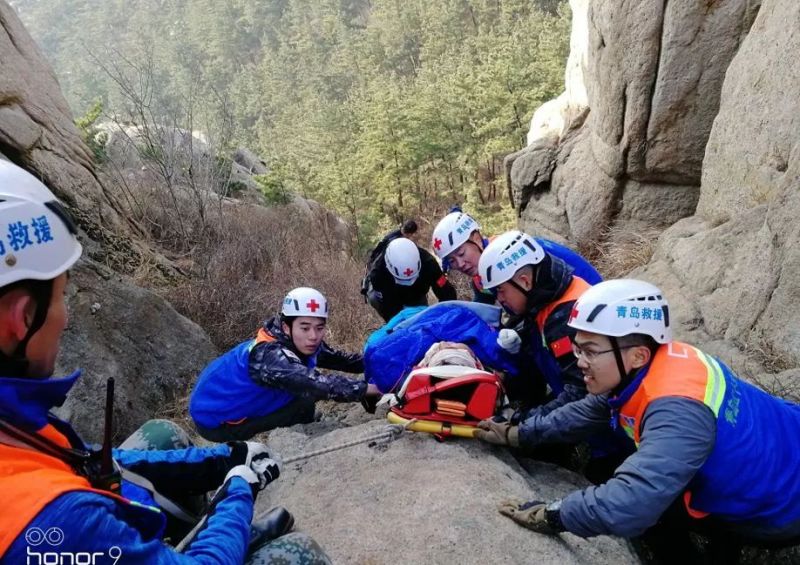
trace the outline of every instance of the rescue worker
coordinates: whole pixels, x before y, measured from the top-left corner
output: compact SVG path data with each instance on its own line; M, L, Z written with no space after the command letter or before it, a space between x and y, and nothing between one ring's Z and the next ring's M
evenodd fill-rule
M498 343L510 352L518 354L520 359L520 376L508 383L511 397L520 397L524 413L531 408L543 414L586 395L586 388L572 352L570 339L575 332L567 326L568 317L577 298L591 286L586 281L574 274L574 270L562 260L548 253L533 237L515 230L504 233L493 240L481 254L479 262L479 275L483 289L492 293L500 304L512 317L511 322L517 329L501 329ZM551 388L552 397L547 397L546 384Z
M409 239L403 237L394 239L387 245L383 263L376 266L369 276L369 288L367 292L367 300L383 319L387 322L406 306L423 306L428 304L427 294L431 289L439 301L455 300L457 296L456 290L446 278L434 257L428 252L420 248Z
M606 281L584 292L572 310L569 324L576 332L572 348L590 393L586 398L546 414L538 414L516 426L506 423L486 422L487 432L527 447L549 442L574 441L609 425L636 441L637 451L622 463L607 484L579 490L555 502L504 502L499 511L527 528L546 534L568 531L580 536L613 535L631 538L657 525L646 539L660 539L661 558L666 562L691 562L695 554L686 531L690 529L711 534L717 557L725 553L732 563L743 542L777 546L800 543L800 424L800 406L772 396L737 377L723 362L688 344L673 340L669 305L659 288L637 279Z
M458 209L454 209L439 222L433 232L431 245L436 255L440 260L445 273L452 268L470 277L473 294L473 301L488 304L495 304L495 297L489 290L482 287L479 271L479 262L482 253L490 243L491 239L484 238L480 231L480 226L474 218ZM575 274L590 284L598 283L603 279L590 263L579 254L567 247L543 238L534 238L538 245L551 255L559 258L573 268Z
M513 317L506 323L512 327L499 330L498 345L517 356L519 369L517 377L506 377L505 382L508 397L519 405L511 419L515 423L537 414L544 415L566 404L582 399L587 393L581 372L572 353L571 340L575 332L566 323L576 300L591 286L576 275L570 265L548 252L532 237L519 231L511 231L495 238L482 253L478 266L483 286L496 294L498 302ZM619 464L633 449L631 442L607 430L589 438L590 456L582 471L591 482L598 484L608 479ZM559 445L540 446L530 455L575 469L575 445L569 442ZM479 430L476 437L491 441L491 435Z
M300 555L309 562L329 562L314 541L301 534L290 534L258 548L249 547L254 500L259 491L279 475L279 467L262 444L239 442L207 448L189 448L166 451L123 449L112 451L117 467L112 468L97 450L89 449L68 424L49 413L53 407L60 406L81 372L62 378L53 377L56 357L67 318L65 295L69 271L83 251L76 237L76 229L63 206L39 180L13 164L0 160L0 341L0 489L4 500L0 514L0 561L5 563L48 562L54 559L85 559L139 563L194 563L243 564ZM171 510L163 499L157 506L152 490L129 482L130 471L151 483L150 487L179 496L202 495L218 487L201 530L178 552L161 541L167 523L164 510ZM138 435L151 437L152 426ZM122 467L122 481L114 469Z
M200 434L211 441L245 440L258 433L295 424L313 422L315 415L315 401L327 399L343 402L361 401L367 396L373 397L379 394L375 386L337 374L322 374L317 367L353 373L363 373L362 354L351 354L330 348L324 340L327 329L328 301L320 292L312 288L300 287L289 292L283 300L280 314L265 322L254 338L243 342L213 361L202 371L190 397L189 412Z
M390 232L381 239L371 251L368 257L364 277L362 278L360 292L364 297L365 303L368 303L367 295L370 288L370 276L374 269L382 264L386 248L390 242L397 238L404 237L416 242L418 235L418 227L416 222L412 219L405 222L397 229Z

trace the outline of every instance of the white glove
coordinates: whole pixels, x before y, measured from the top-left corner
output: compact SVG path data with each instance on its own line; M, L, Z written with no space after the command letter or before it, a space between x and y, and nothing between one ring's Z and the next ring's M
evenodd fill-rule
M512 354L516 354L519 352L521 345L521 339L519 335L515 330L509 329L501 329L497 338L497 344L506 351Z
M244 479L250 486L254 497L271 482L279 477L280 473L279 467L277 462L271 459L265 457L255 461L250 465L238 465L232 468L227 474L224 482L226 483L236 477Z
M247 452L244 464L250 466L253 462L263 458L269 458L270 456L266 445L262 443L247 441L245 443L247 447Z
M235 441L227 443L231 450L230 462L233 466L242 464L250 466L253 462L263 458L269 458L276 455L274 453L270 454L266 445L258 442L246 441Z

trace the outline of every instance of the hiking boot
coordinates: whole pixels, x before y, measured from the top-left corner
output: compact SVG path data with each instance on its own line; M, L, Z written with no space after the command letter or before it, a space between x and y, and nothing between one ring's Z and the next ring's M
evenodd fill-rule
M292 531L294 524L294 518L288 510L279 506L272 509L260 517L255 519L251 524L249 545L252 547L257 547L269 542Z

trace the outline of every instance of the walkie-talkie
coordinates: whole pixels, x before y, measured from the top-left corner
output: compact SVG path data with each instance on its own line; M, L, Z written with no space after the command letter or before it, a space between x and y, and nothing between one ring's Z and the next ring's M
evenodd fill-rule
M113 417L114 391L115 382L113 376L107 380L106 393L106 397L104 421L104 437L100 455L100 465L99 474L92 481L92 485L96 488L109 491L113 493L119 493L121 484L121 473L114 461L112 455Z

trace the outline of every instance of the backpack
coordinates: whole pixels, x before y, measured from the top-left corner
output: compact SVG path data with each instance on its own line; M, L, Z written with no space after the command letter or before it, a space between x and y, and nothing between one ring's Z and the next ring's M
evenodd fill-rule
M387 235L371 250L365 266L365 274L361 283L361 294L365 296L366 302L366 296L369 291L370 286L373 275L384 266L385 251L389 243L401 236L399 230Z
M452 435L473 438L475 427L479 421L493 417L502 406L505 394L500 377L494 373L468 367L446 365L442 366L417 368L409 373L400 389L390 401L389 421L406 425L413 420L408 426L410 430L432 433L440 440Z

